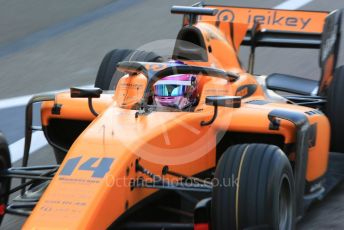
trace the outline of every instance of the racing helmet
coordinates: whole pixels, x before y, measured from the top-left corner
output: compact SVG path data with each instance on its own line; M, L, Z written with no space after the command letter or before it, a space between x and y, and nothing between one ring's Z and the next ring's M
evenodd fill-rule
M181 110L193 105L197 102L197 91L196 76L192 74L180 74L174 75L167 76L158 81L154 85L154 98L157 105L160 106L171 107L181 109Z

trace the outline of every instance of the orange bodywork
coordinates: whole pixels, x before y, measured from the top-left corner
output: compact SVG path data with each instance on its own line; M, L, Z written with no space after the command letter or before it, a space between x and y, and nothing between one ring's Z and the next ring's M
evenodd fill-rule
M135 171L135 163L138 159L141 164L157 175L161 175L163 167L167 166L173 171L187 175L194 175L216 167L218 138L225 132L246 133L261 135L266 134L282 136L286 146L295 143L296 133L295 127L291 122L282 120L278 130L269 129L270 122L268 116L271 111L278 109L306 114L310 125L317 125L315 145L309 148L306 181L314 181L326 173L329 150L330 127L327 117L320 113L309 115L305 113L315 109L279 102L274 102L266 95L265 90L258 82L255 76L246 73L238 61L237 50L249 26L245 18L240 18L240 22L233 27L238 35L233 42L224 23L220 31L205 15L195 26L201 31L207 45L212 47L208 62L186 62L189 64L216 67L239 74L240 78L234 82L208 76L199 76L200 102L193 112L152 112L143 116L135 117L136 110L130 108L141 99L147 84L146 77L141 74L133 76L125 76L119 81L115 94L103 94L101 98L94 100L95 110L100 114L96 119L89 110L86 99L70 98L69 92L57 94L55 102L45 102L42 106L42 124L47 127L52 119L83 120L92 122L76 140L69 150L61 166L25 224L23 229L105 229L129 209L158 190L137 188L131 189L130 182L140 177L147 178L146 176ZM242 103L240 109L219 107L219 113L214 123L208 126L200 126L201 121L208 121L213 116L213 107L205 104L205 97L215 95L242 96ZM317 18L310 14L302 12L294 14L312 18L308 25L316 30ZM99 168L104 162L109 168L102 177L94 177ZM62 104L61 113L57 115L51 113L54 103ZM248 15L245 8L230 8L235 10L235 15ZM272 15L276 11L264 12L257 10L254 14ZM290 12L278 11L278 14L288 16ZM254 104L253 101L266 101L262 104ZM293 159L293 149L288 156ZM85 162L92 162L87 167Z

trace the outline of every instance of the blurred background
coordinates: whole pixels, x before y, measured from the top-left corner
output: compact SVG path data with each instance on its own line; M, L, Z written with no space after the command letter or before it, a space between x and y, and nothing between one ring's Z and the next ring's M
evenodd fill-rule
M197 0L96 0L0 0L0 77L1 81L0 92L0 99L66 88L75 85L92 84L102 58L106 52L114 48L137 48L155 40L175 38L181 25L181 15L171 15L169 11L172 5L190 5ZM262 50L258 48L256 69L256 73L289 72L302 76L318 76L317 59L317 51L284 50L277 55L269 49ZM238 6L275 7L284 1L281 0L229 1L209 0L208 3L221 4L229 4ZM314 0L302 8L316 10L331 10L341 6L340 1L330 1ZM246 62L245 51L241 58Z
M13 161L19 160L23 145L25 104L33 94L64 89L74 86L93 85L97 71L103 56L109 51L115 48L125 48L153 50L159 45L158 53L165 49L163 56L173 48L173 40L176 36L181 25L181 15L170 15L170 6L175 5L191 5L198 0L64 0L0 0L0 128L7 136L10 146ZM257 48L255 73L266 74L276 72L287 73L313 79L318 79L320 75L318 65L318 50L265 49ZM315 206L297 228L304 229L344 229L344 210L343 206L344 198L341 194L344 190L342 186L323 202ZM328 11L344 7L344 0L287 0L252 0L248 1L238 0L225 1L215 0L208 0L207 3L241 6L313 10L323 10ZM53 161L53 156L42 135L38 134L34 136L31 164L47 163ZM0 229L19 229L25 218L11 217L7 216ZM247 49L242 49L240 56L245 65L247 62ZM36 109L36 123L39 124L39 114Z

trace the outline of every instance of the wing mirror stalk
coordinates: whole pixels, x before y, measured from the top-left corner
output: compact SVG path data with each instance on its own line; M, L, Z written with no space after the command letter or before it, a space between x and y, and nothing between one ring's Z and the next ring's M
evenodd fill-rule
M95 98L99 98L103 91L99 88L88 88L72 87L74 88L70 88L70 94L71 98L88 98L88 105L91 112L94 116L98 116L99 115L95 110L92 103L92 99Z
M201 121L200 125L202 126L206 126L211 124L216 120L218 113L218 108L219 106L223 107L232 108L240 108L241 106L241 97L237 96L207 96L205 101L206 105L210 105L214 106L214 113L212 118L208 121Z

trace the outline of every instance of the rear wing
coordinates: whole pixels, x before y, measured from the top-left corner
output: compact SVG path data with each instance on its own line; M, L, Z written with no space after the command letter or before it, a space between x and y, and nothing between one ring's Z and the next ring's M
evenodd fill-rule
M332 81L335 69L344 64L344 36L342 36L344 29L344 9L339 9L331 12L313 11L289 10L237 7L209 5L203 5L203 7L215 9L217 12L215 16L202 15L199 19L199 21L209 22L214 21L219 28L230 28L228 27L219 27L220 23L241 23L248 24L248 30L241 44L251 46L251 52L249 62L249 72L253 73L254 61L254 48L259 46L278 47L301 48L311 48L320 49L319 61L319 65L321 69L321 76L318 91L318 95L325 95Z
M321 69L321 76L318 93L320 95L325 95L328 88L332 81L333 75L336 68L344 63L344 36L342 36L344 29L344 9L339 9L331 12L315 11L286 10L258 8L252 8L212 5L206 5L201 2L195 4L191 7L176 6L172 7L171 13L184 14L183 26L187 25L191 26L198 22L211 23L228 35L230 35L234 45L237 49L241 45L251 46L248 72L253 73L254 64L255 48L260 46L298 48L309 48L320 49L319 61L319 65ZM240 35L240 28L244 26L247 30L246 35L244 30Z
M316 11L282 10L276 9L254 8L208 5L204 5L203 7L215 9L217 10L216 16L203 15L199 17L199 21L214 23L218 26L222 23L237 23L248 24L248 31L241 45L252 45L253 41L255 46L281 47L300 48L320 48L321 42L321 36L326 18L329 13L327 12Z

